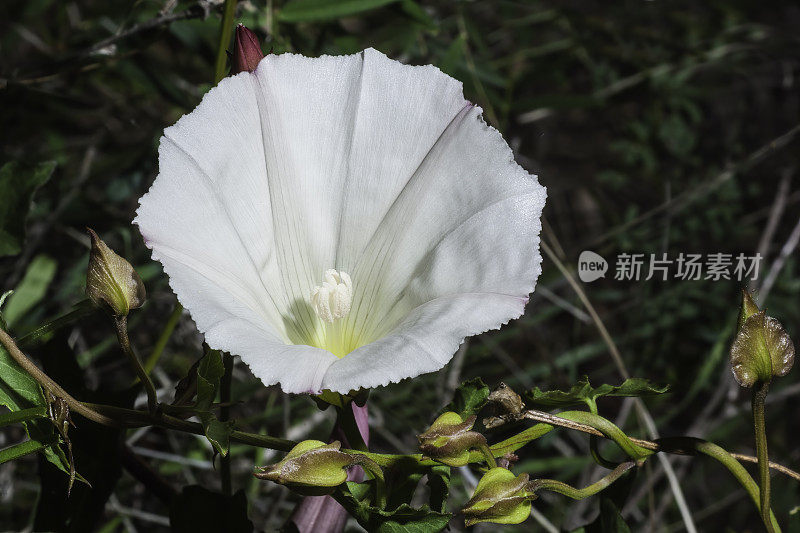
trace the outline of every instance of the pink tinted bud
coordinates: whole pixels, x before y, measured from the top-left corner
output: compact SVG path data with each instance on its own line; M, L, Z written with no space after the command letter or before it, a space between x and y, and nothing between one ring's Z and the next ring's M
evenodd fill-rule
M260 43L256 34L241 24L236 27L233 53L231 59L231 74L237 74L244 71L253 72L264 55L262 52Z

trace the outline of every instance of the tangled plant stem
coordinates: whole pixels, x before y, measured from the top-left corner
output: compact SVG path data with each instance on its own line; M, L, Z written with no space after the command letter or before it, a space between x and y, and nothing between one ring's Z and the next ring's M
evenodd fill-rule
M546 490L564 495L572 499L579 500L593 495L603 490L631 469L638 465L634 460L617 465L611 472L594 483L582 489L577 489L561 481L549 479L538 479L531 481L528 485L528 490L535 493L541 490Z
M493 457L501 457L520 448L559 427L570 429L612 440L634 460L621 465L635 464L658 452L682 455L708 455L723 464L746 490L760 512L762 507L759 487L738 460L758 463L755 457L731 454L713 443L688 437L668 438L650 441L628 437L621 429L599 415L583 411L568 411L553 415L542 411L526 410L518 417L540 422L516 435L489 447ZM132 428L152 425L199 435L204 434L201 424L185 420L156 411L148 412L107 405L84 403L75 399L43 372L21 351L8 333L0 328L0 342L14 360L34 378L45 390L63 399L72 411L102 425L124 428ZM297 443L286 439L233 430L230 437L233 442L282 451L290 451ZM401 455L374 453L361 450L342 449L343 452L363 455L381 467L388 467L411 460L422 466L434 466L438 463L419 454ZM786 467L765 460L766 470L772 468L800 481L800 474ZM574 489L567 485L545 484L540 488L565 493L554 489L569 487L577 494L602 484L602 480L583 489ZM780 533L780 528L771 510L766 506L764 511L770 532ZM470 452L470 463L480 463L485 460L484 451Z

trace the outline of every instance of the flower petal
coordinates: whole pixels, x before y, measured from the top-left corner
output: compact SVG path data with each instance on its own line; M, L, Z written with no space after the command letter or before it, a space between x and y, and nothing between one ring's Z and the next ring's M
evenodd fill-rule
M464 100L460 84L433 68L408 67L367 49L364 54L358 117L350 153L350 173L343 210L336 267L352 273L355 294L352 309L344 327L348 335L366 344L331 365L322 387L341 392L384 384L441 368L451 357L465 337L493 329L521 315L541 269L539 248L540 219L547 191L519 165L501 135L482 121L479 109Z
M480 116L480 108L466 105L452 120L393 203L381 222L353 271L354 297L348 324L354 337L370 343L392 330L407 312L432 299L461 292L491 292L525 298L533 289L540 270L539 239L540 219L546 196L545 189L513 160L513 154L498 132L484 123ZM483 332L477 328L472 334Z
M363 51L363 64L358 92L358 103L348 153L347 168L338 220L338 244L335 262L338 269L353 273L371 237L415 172L453 119L469 103L464 99L461 82L449 77L433 66L409 66L390 59L373 48Z
M297 320L283 287L283 279L278 273L278 263L271 213L272 198L267 187L259 117L253 84L245 73L225 80L209 92L198 107L165 132L159 151L160 174L148 193L142 197L135 222L153 253L153 258L161 262L179 299L189 311L210 345L239 355L267 385L281 381L285 391L296 392L317 390L324 370L336 358L329 352L308 346L291 346L292 338L303 335L303 324Z
M332 364L324 377L322 388L343 392L364 387L372 387L437 370L446 364L466 337L499 327L522 314L541 269L541 258L538 251L540 224L539 219L544 199L539 191L498 202L477 213L448 234L428 253L392 310L380 323L390 331L376 331L377 340L358 349Z
M302 335L291 342L318 343L319 322L308 301L309 295L327 270L335 268L338 217L340 213L347 167L347 159L357 107L362 64L361 55L312 58L291 54L268 55L260 64L253 76L246 78L256 95L256 106L246 110L259 116L259 127L250 134L261 139L262 147L249 157L262 156L258 163L266 168L266 178L261 185L272 200L270 212L273 227L277 266L276 276L281 282L288 308L283 312L299 325Z

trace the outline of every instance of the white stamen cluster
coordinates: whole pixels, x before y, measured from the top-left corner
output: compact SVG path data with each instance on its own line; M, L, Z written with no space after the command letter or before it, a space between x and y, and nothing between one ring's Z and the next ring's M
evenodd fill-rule
M325 271L323 285L314 287L310 297L312 307L318 316L326 323L333 323L335 320L346 317L350 310L352 301L352 284L350 276L346 272L330 269Z

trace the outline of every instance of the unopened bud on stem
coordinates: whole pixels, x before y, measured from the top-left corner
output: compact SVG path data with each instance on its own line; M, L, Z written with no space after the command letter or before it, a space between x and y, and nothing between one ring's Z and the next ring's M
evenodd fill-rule
M243 72L253 72L256 68L261 60L264 56L258 38L255 33L241 24L236 27L233 52L231 56L231 73L236 74Z
M383 493L383 474L378 464L363 455L340 452L341 444L338 440L328 444L314 440L307 440L298 444L278 463L260 468L255 477L272 481L290 487L296 492L306 495L317 495L328 494L347 480L347 469L358 464L375 477L380 498Z
M488 522L502 524L517 524L523 522L529 517L531 510L531 500L536 499L536 494L528 491L529 476L525 474L515 477L512 472L505 468L497 467L489 470L481 479L476 487L473 497L466 504L462 511L464 515L466 527L481 522Z
M760 311L748 292L744 291L737 333L730 350L730 363L734 377L741 386L749 388L758 382L769 383L773 377L786 375L793 365L795 349L791 339L777 319L767 316L764 310Z
M495 466L494 458L483 435L471 430L477 418L474 414L465 420L455 412L446 412L439 416L433 423L428 430L418 436L420 450L424 455L449 466L463 466L469 463L471 449L477 449L483 452L489 466Z
M146 295L144 286L139 276L129 262L117 254L104 243L93 230L87 229L91 239L91 250L87 272L86 287L86 294L97 305L110 309L114 316L120 317L127 316L128 312L143 305Z

